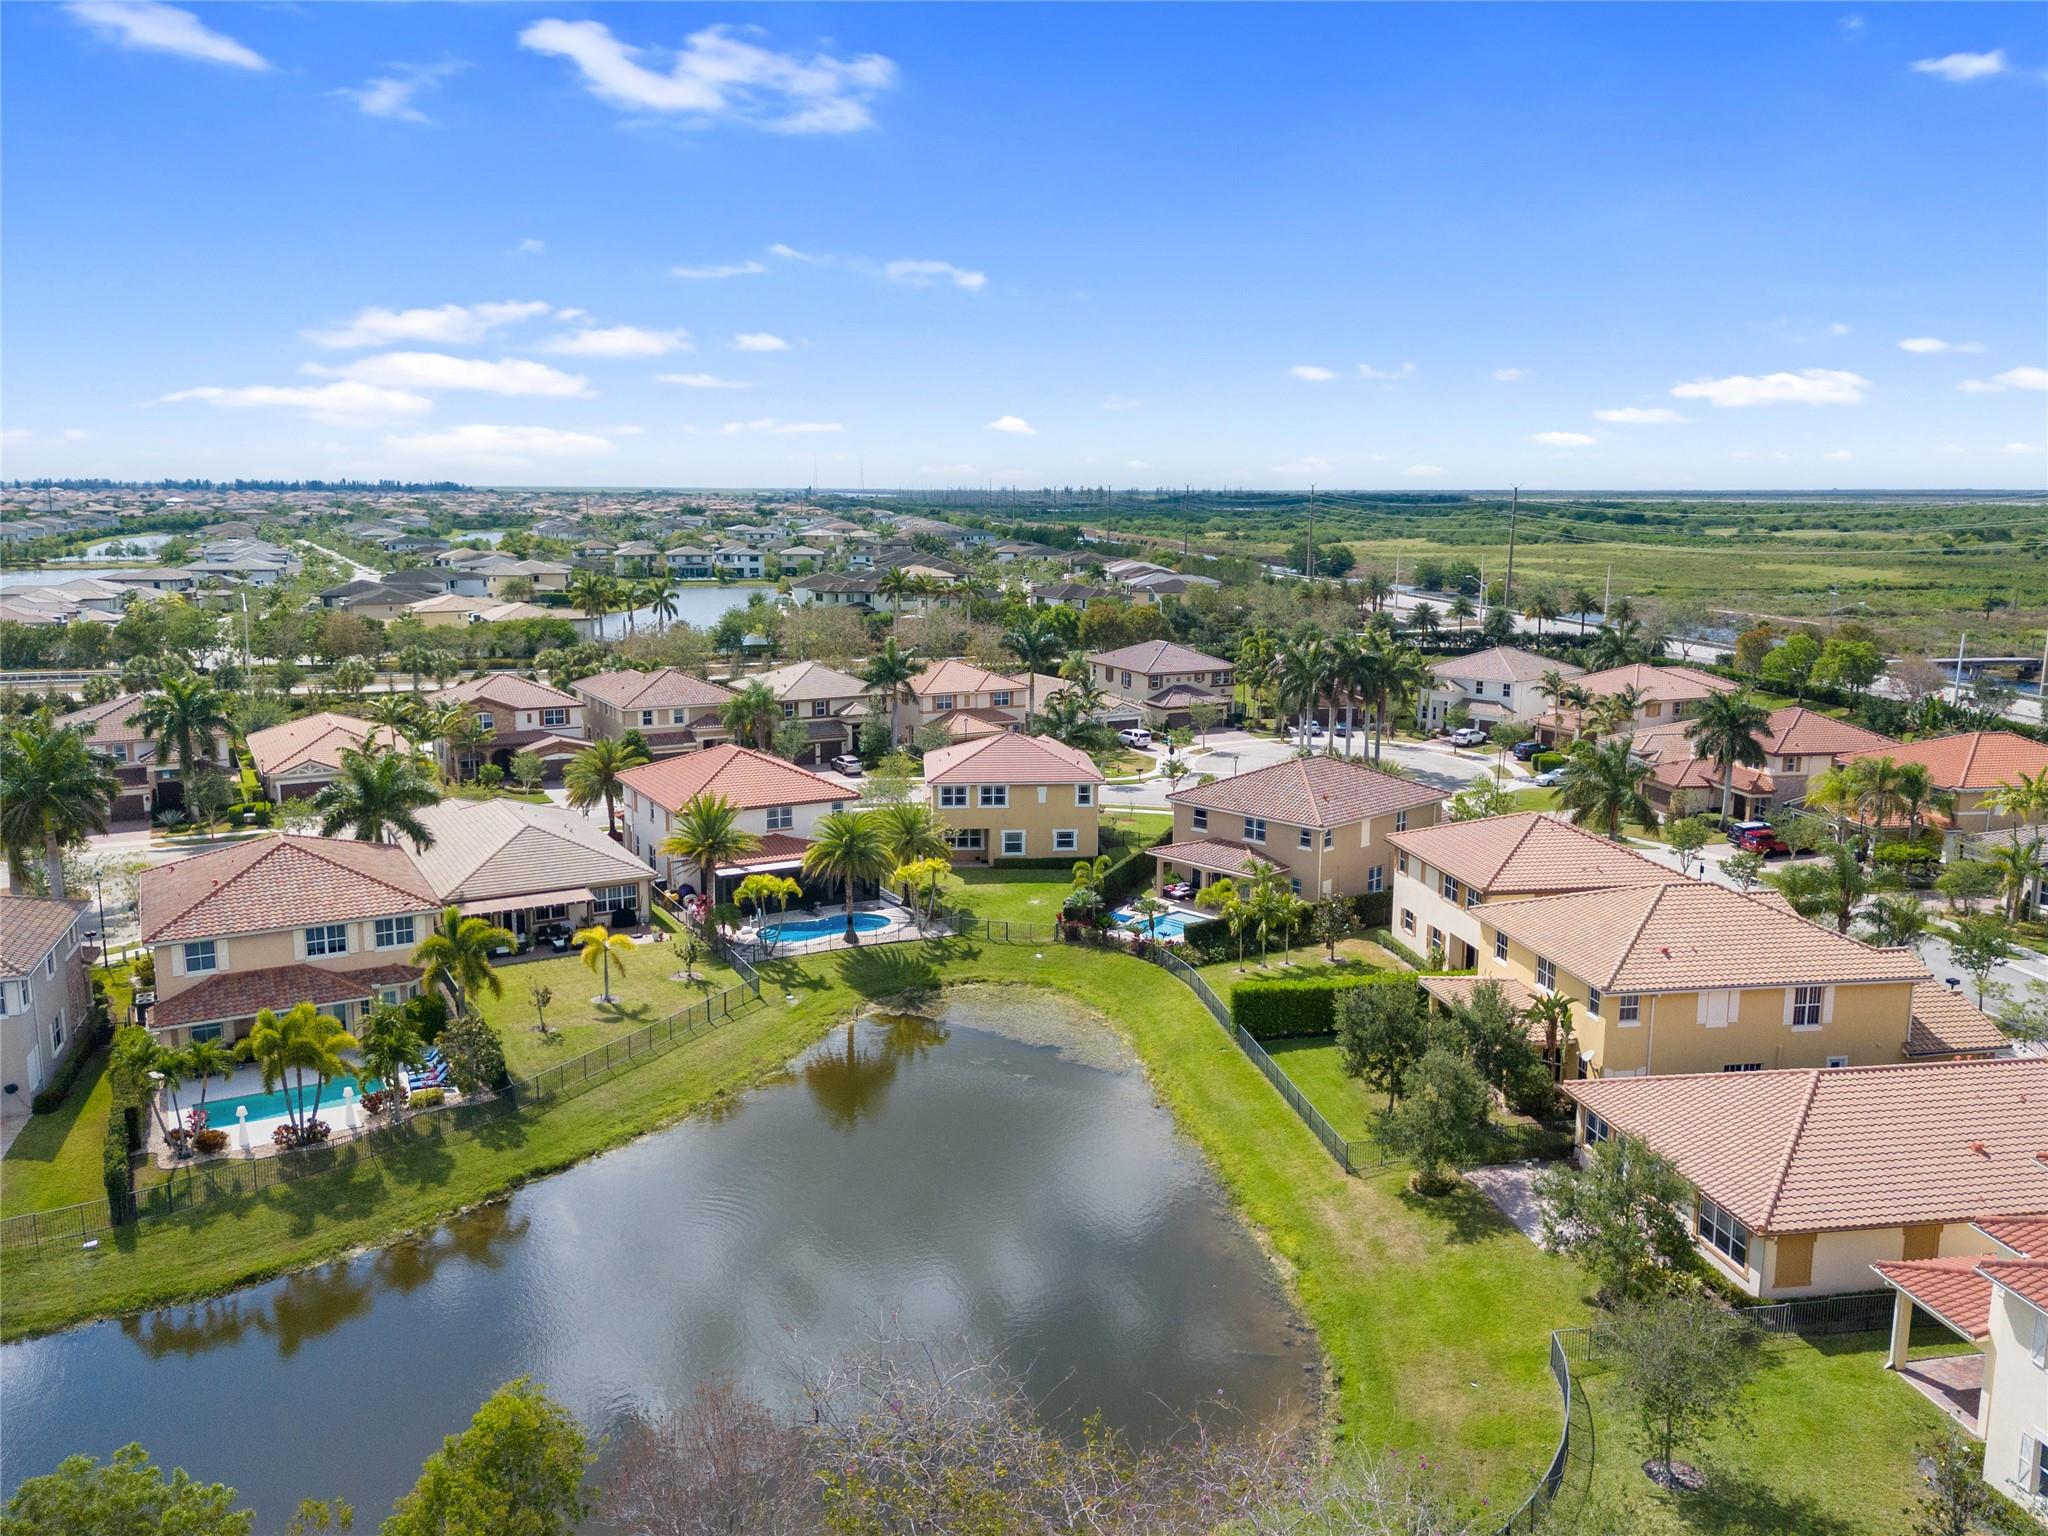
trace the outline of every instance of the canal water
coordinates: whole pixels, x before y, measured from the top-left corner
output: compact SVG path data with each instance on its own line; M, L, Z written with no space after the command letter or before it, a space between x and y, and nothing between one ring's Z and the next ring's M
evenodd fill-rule
M720 1375L784 1401L796 1364L857 1349L883 1318L912 1335L948 1338L999 1353L1062 1424L1094 1411L1139 1437L1161 1432L1196 1405L1225 1399L1255 1420L1304 1408L1315 1396L1314 1349L1257 1246L1111 1033L1049 994L983 989L952 993L935 1016L877 1016L840 1027L780 1076L729 1105L558 1175L418 1240L198 1305L122 1319L0 1349L0 1481L9 1489L76 1450L102 1457L132 1439L198 1478L228 1482L273 1532L301 1496L347 1496L371 1530L429 1454L500 1383L524 1373L549 1386L595 1434L614 1433Z

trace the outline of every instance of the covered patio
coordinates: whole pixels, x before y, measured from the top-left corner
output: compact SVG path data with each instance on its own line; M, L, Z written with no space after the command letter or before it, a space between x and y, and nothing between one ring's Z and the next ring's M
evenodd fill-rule
M1988 1337L1993 1283L1977 1270L1988 1256L1972 1255L1874 1264L1872 1268L1896 1293L1886 1366L1973 1438L1983 1438L1987 1357L1981 1348ZM1916 1311L1924 1312L1974 1347L1954 1354L1913 1359L1909 1352Z
M1278 870L1281 866L1244 845L1220 839L1200 838L1163 845L1150 850L1157 864L1154 887L1161 892L1167 885L1185 880L1196 893L1222 877L1240 881L1246 878L1249 866Z

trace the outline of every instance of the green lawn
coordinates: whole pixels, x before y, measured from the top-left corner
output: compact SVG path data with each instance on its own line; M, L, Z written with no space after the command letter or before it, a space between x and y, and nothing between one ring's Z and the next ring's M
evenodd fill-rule
M1291 961L1277 948L1270 949L1265 967L1260 967L1255 938L1246 935L1247 948L1242 970L1234 957L1197 968L1211 989L1227 1002L1236 985L1243 981L1266 979L1297 979L1335 974L1367 974L1377 971L1406 969L1403 961L1368 938L1351 938L1339 941L1336 962L1329 962L1322 944L1302 944L1291 951Z
M1556 809L1558 793L1555 787L1544 788L1526 787L1512 791L1510 795L1511 809L1515 811L1542 810Z
M101 1050L81 1073L62 1105L55 1112L31 1116L0 1163L0 1217L96 1200L102 1197L101 1155L107 1115L111 1104L111 1086L106 1074L107 1053Z
M1034 922L1048 925L1056 922L1064 899L1072 889L1071 872L1058 869L959 868L954 873L962 885L947 898L955 905L985 919Z
M638 946L622 968L614 961L612 988L614 1004L599 1003L602 982L575 953L501 967L498 973L504 984L503 997L480 999L481 1012L500 1032L512 1075L526 1077L660 1020L737 982L731 969L705 955L696 962L694 984L672 978L683 970L683 952L674 942ZM545 1039L539 1034L530 989L537 984L548 986L553 996L545 1012L551 1034Z
M1340 1051L1333 1037L1310 1037L1266 1042L1267 1052L1331 1125L1347 1141L1369 1141L1379 1113L1385 1108L1385 1098L1344 1072Z

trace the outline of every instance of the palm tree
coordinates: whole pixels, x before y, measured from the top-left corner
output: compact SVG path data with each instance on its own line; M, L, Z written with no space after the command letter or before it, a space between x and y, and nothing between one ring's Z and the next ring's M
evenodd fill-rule
M260 1011L250 1034L238 1045L238 1055L259 1065L266 1093L284 1087L288 1120L296 1140L304 1140L309 1126L316 1120L325 1085L331 1078L348 1074L348 1065L340 1053L357 1048L358 1043L333 1015L319 1013L311 1002L301 1002L282 1015L267 1009ZM305 1075L310 1070L315 1076L314 1098L309 1112L305 1097ZM290 1086L285 1086L285 1072L293 1074Z
M751 740L761 751L769 750L777 727L783 719L782 706L772 690L762 682L750 681L736 691L721 707L721 721L728 735L736 742Z
M182 1053L185 1070L199 1085L199 1110L204 1110L212 1078L229 1076L233 1070L234 1060L233 1053L214 1038L192 1040Z
M1416 698L1432 684L1434 678L1420 651L1410 645L1377 643L1378 656L1372 671L1374 702L1374 761L1379 762L1389 723L1399 715L1410 710Z
M1139 896L1133 904L1133 911L1145 920L1147 938L1156 942L1157 935L1156 930L1157 918L1171 910L1168 904L1154 895L1148 890Z
M503 985L492 964L493 953L517 947L516 935L479 917L462 915L456 906L444 907L439 923L416 948L412 960L423 968L423 981L428 987L441 986L452 996L457 1014L466 1011L472 998L486 991L494 997L502 996Z
M715 900L717 867L756 849L760 839L740 825L738 808L725 796L701 791L682 806L669 837L659 845L658 852L669 857L694 861L699 866L703 894L708 902Z
M0 844L4 844L13 889L24 890L31 858L42 857L49 895L64 897L63 849L90 834L105 833L119 786L113 771L76 730L57 728L45 719L32 717L0 733Z
M1196 895L1195 904L1198 909L1215 913L1225 921L1237 948L1236 970L1243 971L1243 933L1249 911L1238 894L1234 880L1228 876L1220 876L1214 879Z
M1872 878L1867 875L1852 849L1839 845L1826 849L1818 862L1797 865L1767 877L1799 915L1815 921L1831 920L1839 933L1847 934L1857 907L1876 889Z
M1558 804L1579 827L1595 827L1613 841L1621 841L1621 824L1630 821L1649 828L1657 825L1657 817L1643 790L1652 773L1652 765L1632 753L1629 739L1618 736L1600 744L1581 742L1574 747L1558 784Z
M901 701L913 678L923 671L927 663L901 651L895 638L887 637L859 675L864 684L872 691L886 695L889 703L892 746L901 744L899 710Z
M1592 699L1585 713L1585 722L1594 734L1601 736L1629 732L1643 700L1643 690L1631 684L1613 693L1603 693Z
M1697 752L1715 762L1722 781L1720 815L1724 824L1731 815L1733 791L1733 767L1739 765L1760 769L1768 763L1762 740L1770 730L1770 714L1747 689L1734 692L1709 694L1701 703L1692 723L1686 728L1686 736Z
M1918 940L1929 930L1929 919L1921 901L1901 891L1881 895L1874 899L1862 917L1864 936L1870 943L1883 947L1917 947Z
M1470 596L1461 591L1454 595L1448 607L1448 613L1455 622L1457 634L1462 635L1468 621L1476 616L1477 610Z
M1277 648L1275 637L1269 627L1261 623L1252 625L1241 636L1233 658L1238 675L1245 680L1253 716L1262 714L1263 685L1269 677Z
M616 590L614 584L600 572L586 571L578 574L568 587L568 596L571 602L591 620L596 628L601 631L603 619L616 607Z
M1281 913L1281 897L1291 897L1292 893L1283 882L1280 870L1272 864L1247 858L1243 866L1249 876L1240 899L1245 910L1245 921L1256 929L1260 946L1260 967L1265 968L1268 942L1272 926Z
M649 755L638 742L624 737L599 737L571 760L564 772L564 785L569 805L584 811L602 801L606 810L608 834L617 837L616 804L624 789L623 776L627 770L650 761Z
M1560 610L1554 595L1545 588L1538 587L1530 590L1524 601L1523 616L1537 622L1539 638L1544 632L1543 625L1559 617Z
M416 758L391 751L373 755L351 748L342 749L339 774L316 794L312 803L321 816L321 834L332 838L346 829L359 841L389 843L403 835L418 852L434 846L434 837L416 813L441 801L438 787Z
M674 589L665 579L650 584L651 589L644 599L644 604L658 622L658 632L664 631L677 617L680 611L680 602Z
M900 868L928 859L948 857L949 849L945 839L946 827L929 805L919 802L906 801L876 808L872 813L877 819L892 864ZM913 900L907 884L904 892L907 905Z
M883 828L871 812L845 811L827 814L815 824L811 843L803 855L804 872L842 881L845 895L846 937L850 943L858 938L854 923L854 895L857 884L865 880L879 881L891 866Z
M1019 660L1024 667L1027 679L1027 706L1025 726L1028 731L1036 711L1036 684L1038 675L1057 663L1066 649L1065 642L1058 626L1039 610L1026 609L1016 623L1002 635L1002 642Z
M1406 625L1407 633L1423 645L1432 642L1440 632L1441 625L1435 607L1427 602L1418 602L1410 612Z
M375 679L376 674L370 664L361 657L351 656L344 658L333 667L329 677L336 688L345 694L351 702L359 701L363 693Z
M394 1120L406 1096L405 1084L409 1073L425 1065L427 1044L412 1016L403 1009L381 1005L373 1010L359 1030L359 1051L362 1077L380 1084L389 1097Z
M610 989L611 968L616 961L622 976L626 973L626 960L635 948L630 938L599 923L575 931L572 941L578 947L585 965L596 975L602 966L603 988L599 1002L609 1004L614 1002Z
M2031 829L2048 820L2048 767L2029 775L2023 771L2016 772L2013 779L1995 789L1987 799L1990 807L1997 815L2014 818Z
M1613 668L1651 659L1661 650L1661 642L1653 644L1639 620L1625 619L1604 626L1595 638L1589 654L1590 664L1601 669Z
M1291 715L1296 719L1303 745L1308 741L1308 727L1329 689L1333 656L1328 641L1311 631L1292 639L1277 654L1272 665L1276 691L1276 711L1282 718Z
M892 613L892 628L899 628L906 600L918 591L920 579L905 568L899 566L886 569L878 579L877 588L879 594L889 599Z
M1586 633L1590 617L1598 611L1600 599L1588 586L1581 584L1572 589L1569 600L1581 626L1581 635Z
M411 744L422 740L422 712L415 696L393 691L382 694L372 699L363 709L363 718Z
M1365 572L1359 583L1368 602L1375 613L1379 612L1393 592L1393 587L1387 573L1377 568Z
M155 744L159 761L174 759L183 778L190 779L198 763L211 756L215 740L232 734L227 699L210 679L189 671L166 673L157 688L125 723L140 726L145 739Z
M2042 874L2041 841L2035 839L2002 843L1986 852L1986 860L2000 876L2000 894L2008 921L2018 921L2022 903L2034 882Z
M1572 1001L1563 994L1554 992L1539 996L1525 1006L1521 1017L1530 1025L1541 1026L1544 1032L1543 1058L1552 1070L1554 1080L1561 1080L1563 1073L1562 1045L1572 1039Z
M1860 791L1848 769L1831 767L1814 776L1808 782L1803 799L1804 810L1830 819L1835 842L1840 843L1846 838L1849 823L1856 819L1860 804Z

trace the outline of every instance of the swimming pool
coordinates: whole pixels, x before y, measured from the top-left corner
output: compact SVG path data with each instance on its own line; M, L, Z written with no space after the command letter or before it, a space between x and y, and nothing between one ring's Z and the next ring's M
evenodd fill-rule
M1160 912L1150 924L1144 916L1131 907L1116 909L1113 915L1120 925L1132 931L1161 940L1178 940L1184 936L1189 920L1184 914L1177 912Z
M292 1101L284 1090L275 1092L242 1095L225 1098L209 1098L205 1105L209 1126L214 1129L232 1129L237 1123L236 1109L246 1106L250 1121L289 1117ZM320 1094L320 1113L324 1118L331 1110L338 1113L343 1102L341 1090L345 1087L355 1087L358 1098L377 1087L376 1080L368 1080L367 1085L352 1076L330 1079ZM303 1096L303 1107L306 1113L312 1113L315 1083L309 1078ZM179 1100L185 1111L197 1106L197 1095L190 1084Z
M763 928L759 931L760 938L768 943L798 942L845 932L846 921L843 913L838 915L779 922ZM861 933L877 932L888 927L892 919L880 913L855 913L853 921L855 931Z

